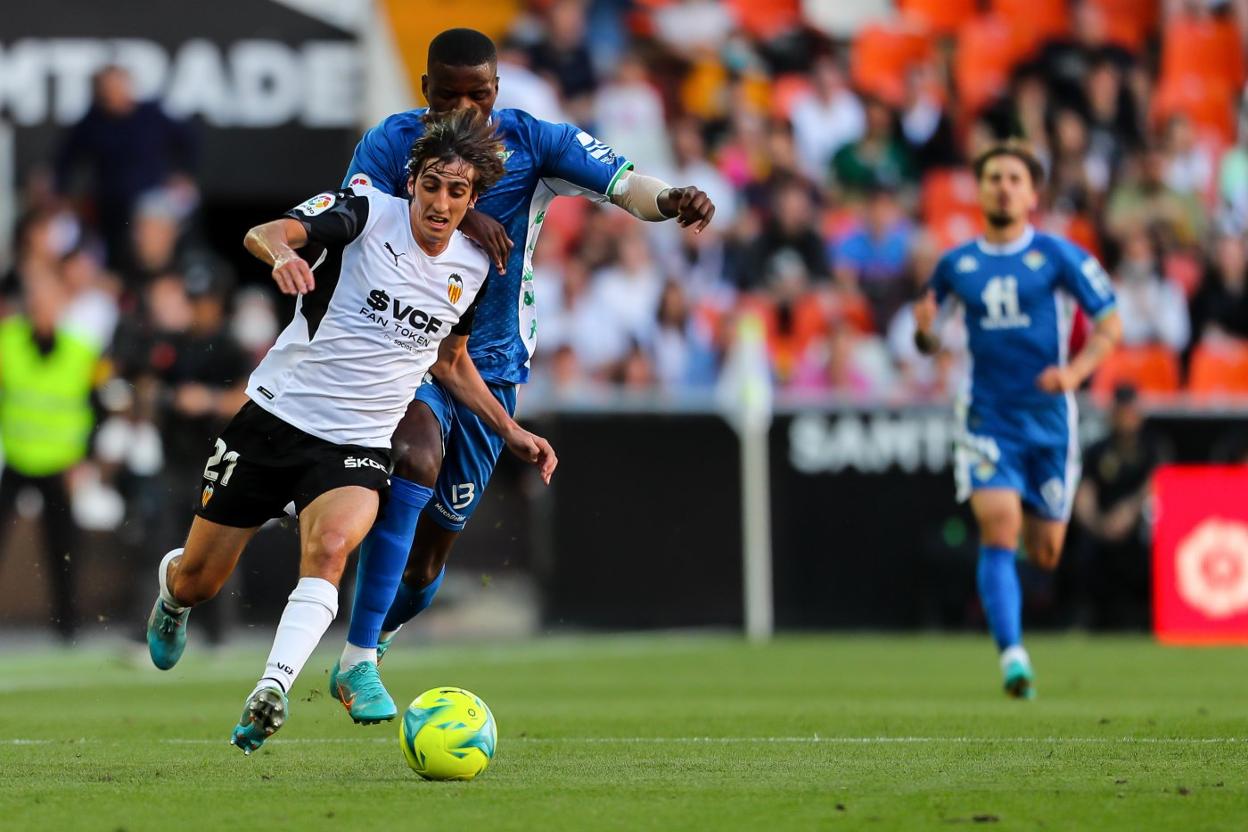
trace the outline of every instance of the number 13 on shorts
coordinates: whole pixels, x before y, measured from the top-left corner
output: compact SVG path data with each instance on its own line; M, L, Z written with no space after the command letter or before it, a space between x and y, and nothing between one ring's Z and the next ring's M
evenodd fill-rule
M452 485L451 494L452 499L451 506L455 511L461 511L469 506L475 498L475 484L470 482Z

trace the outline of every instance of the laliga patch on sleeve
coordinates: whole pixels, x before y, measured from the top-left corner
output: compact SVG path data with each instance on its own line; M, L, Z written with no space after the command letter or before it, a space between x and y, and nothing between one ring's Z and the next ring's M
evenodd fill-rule
M611 147L584 131L580 131L576 136L577 140L591 158L608 165L614 164L616 156L614 151Z
M313 217L319 215L333 206L337 200L336 194L330 192L326 192L317 195L296 206L295 210L309 217Z
M355 173L350 177L348 185L350 187L363 186L370 187L374 187L369 176L363 173Z

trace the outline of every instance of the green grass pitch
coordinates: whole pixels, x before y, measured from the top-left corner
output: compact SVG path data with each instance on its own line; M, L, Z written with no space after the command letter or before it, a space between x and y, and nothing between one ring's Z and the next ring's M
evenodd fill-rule
M448 683L470 688L492 705L500 730L498 750L490 769L472 783L424 783L405 767L395 725L355 726L322 689L333 650L319 650L297 684L288 725L249 759L226 741L265 654L259 644L210 658L191 647L182 665L168 673L127 668L109 651L0 654L0 828L19 830L409 830L915 830L975 827L1007 830L1248 830L1248 737L1243 650L1162 648L1144 639L1037 638L1028 642L1038 671L1039 699L1025 704L1001 696L993 652L987 637L788 636L762 648L728 637L678 636L563 638L494 645L420 647L411 634L383 665L383 676L402 707L425 688Z

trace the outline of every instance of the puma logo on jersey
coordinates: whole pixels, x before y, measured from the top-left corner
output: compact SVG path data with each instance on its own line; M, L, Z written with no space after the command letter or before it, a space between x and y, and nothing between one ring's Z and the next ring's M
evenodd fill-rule
M398 253L392 248L391 244L388 241L384 243L384 247L387 251L394 259L394 263L397 268L398 265L398 258L406 255L406 252Z

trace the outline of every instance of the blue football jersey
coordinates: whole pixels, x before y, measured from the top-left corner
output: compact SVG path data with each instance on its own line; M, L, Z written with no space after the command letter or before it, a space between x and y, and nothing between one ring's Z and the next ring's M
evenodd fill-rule
M1116 304L1110 280L1097 259L1069 242L1029 228L1019 240L999 247L978 239L949 251L940 259L929 284L940 304L952 298L963 310L972 367L965 392L969 433L1003 436L1026 442L1065 442L1074 419L1074 401L1069 395L1044 393L1036 384L1046 367L1066 365L1076 302L1094 320L1110 312Z
M633 166L609 147L573 125L548 123L517 109L497 110L491 115L504 146L505 176L477 200L476 207L502 224L514 245L502 276L491 263L488 280L480 298L467 349L481 375L488 383L525 383L538 332L532 265L533 253L548 206L556 195L582 195L605 201L621 174ZM357 146L343 184L345 188L355 180L395 195L406 196L406 163L412 143L423 134L424 107L392 115L367 132Z

